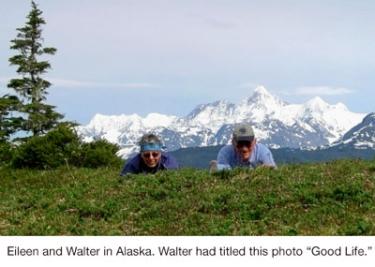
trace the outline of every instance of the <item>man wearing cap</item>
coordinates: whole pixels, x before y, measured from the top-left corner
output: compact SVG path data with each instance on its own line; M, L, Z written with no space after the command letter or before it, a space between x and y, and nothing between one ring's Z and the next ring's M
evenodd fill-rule
M217 157L217 161L212 161L210 164L210 170L213 171L218 170L231 169L235 167L246 167L255 168L259 166L266 166L276 168L276 165L273 158L271 151L264 145L260 143L257 143L254 134L254 132L251 126L247 124L237 124L234 129L232 140L232 144L223 147L220 150Z
M160 170L174 169L178 169L178 164L176 160L170 155L166 153L162 152L162 143L160 139L156 135L152 134L145 134L141 139L139 143L140 147L140 152L128 161L125 165L123 169L120 174L122 176L133 173L133 174L146 173L155 173Z

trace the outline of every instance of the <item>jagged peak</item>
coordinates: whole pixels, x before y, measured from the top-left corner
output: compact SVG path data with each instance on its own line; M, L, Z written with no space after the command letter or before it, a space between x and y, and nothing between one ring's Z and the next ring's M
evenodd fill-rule
M254 89L253 97L255 95L268 96L275 97L262 85L260 85L258 86Z
M226 100L218 100L213 102L205 104L200 104L195 107L192 112L189 113L186 117L191 119L192 118L193 118L198 114L208 107L218 107L223 106L226 108L235 106L234 104Z
M157 127L167 127L177 119L177 117L172 115L168 115L157 113L149 113L142 121L143 125L148 128Z
M228 105L232 104L228 101L226 100L219 100L212 102L205 105L206 106L216 106L224 105Z
M322 97L317 96L309 100L305 103L305 106L315 108L321 108L329 106L330 105L321 98Z
M254 104L266 106L275 106L273 107L280 106L284 106L288 104L269 92L264 86L260 85L255 88L252 95L241 102L242 105L250 105Z
M307 102L310 103L320 103L327 104L327 102L325 102L320 96L316 96L314 97Z

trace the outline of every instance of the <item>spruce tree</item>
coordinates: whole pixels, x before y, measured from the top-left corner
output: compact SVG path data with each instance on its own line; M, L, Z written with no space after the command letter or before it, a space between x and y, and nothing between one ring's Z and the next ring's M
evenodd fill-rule
M13 56L9 59L10 64L18 67L17 72L20 76L19 78L11 79L8 85L9 88L13 88L19 96L23 104L19 111L26 114L23 126L24 131L31 132L33 136L42 134L55 127L63 116L54 110L55 107L45 103L48 88L50 87L51 83L43 79L42 75L46 73L51 67L50 62L38 59L44 55L54 55L57 48L49 47L43 47L42 26L46 21L41 17L42 12L33 0L31 3L31 10L27 17L26 25L21 28L17 28L18 33L16 38L10 41L12 44L10 48L18 51L18 54Z
M12 134L16 132L21 129L24 122L24 120L21 116L15 117L13 113L20 109L19 108L21 104L19 100L16 96L9 95L5 95L0 98L0 144L8 141Z

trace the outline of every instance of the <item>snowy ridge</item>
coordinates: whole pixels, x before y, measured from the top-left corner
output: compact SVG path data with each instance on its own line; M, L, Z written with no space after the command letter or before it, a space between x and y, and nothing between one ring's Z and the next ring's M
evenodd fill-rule
M100 138L104 138L113 143L119 144L122 149L119 154L125 158L136 151L139 138L145 133L152 132L161 136L169 150L174 150L185 147L206 146L230 143L233 125L242 122L250 122L253 126L258 140L272 147L314 148L319 146L328 145L343 137L345 133L362 120L366 114L350 112L344 104L340 103L332 106L317 96L303 104L289 104L272 95L263 86L259 86L254 91L252 95L237 104L230 103L224 100L198 106L185 117L179 117L154 113L149 114L144 118L136 114L129 115L109 116L99 114L95 115L88 125L78 127L78 131L86 142Z
M362 121L362 122L355 126L346 133L339 141L336 142L331 146L336 147L348 147L358 149L366 149L368 148L375 149L375 113L369 113Z

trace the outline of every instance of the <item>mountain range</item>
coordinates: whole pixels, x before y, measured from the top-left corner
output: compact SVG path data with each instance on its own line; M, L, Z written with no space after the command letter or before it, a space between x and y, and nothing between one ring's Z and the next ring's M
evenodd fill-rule
M374 115L369 115L351 112L344 104L340 103L330 105L318 96L302 104L290 104L273 95L263 86L258 86L251 96L236 104L223 100L211 103L199 105L186 116L182 117L153 113L143 117L136 114L128 115L108 115L96 114L88 125L78 127L78 132L86 142L102 138L120 146L119 155L125 158L138 150L137 142L144 133L154 132L161 137L169 151L190 147L200 147L221 145L230 143L232 130L236 123L247 122L253 126L257 139L272 148L284 148L313 149L323 146L340 146L361 140L369 134L373 137L374 125L364 128L360 124L374 121ZM356 138L351 138L352 134L356 134Z

